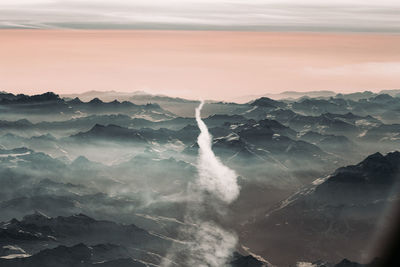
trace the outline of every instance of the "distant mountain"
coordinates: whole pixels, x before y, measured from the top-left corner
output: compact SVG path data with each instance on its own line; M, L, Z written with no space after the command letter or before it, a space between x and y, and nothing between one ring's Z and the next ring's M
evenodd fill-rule
M84 116L62 121L44 121L36 123L33 123L25 119L14 121L0 121L0 133L17 133L20 135L26 135L30 136L34 133L52 133L56 135L71 133L77 133L80 131L87 131L97 124L102 125L109 125L111 124L134 129L149 128L156 129L165 128L173 130L179 130L188 125L196 125L196 122L194 118L184 118L180 117L157 121L149 120L142 118L133 118L130 116L122 114L105 114L101 115L94 115ZM225 123L240 122L244 122L248 120L247 118L241 115L212 115L204 119L209 127L221 126Z
M254 121L250 121L245 124L235 125L231 126L234 132L238 134L245 141L254 145L258 148L264 149L270 152L273 156L289 163L290 160L297 161L302 161L302 159L313 160L314 164L319 161L329 156L317 147L306 142L295 140L296 132L290 128L285 126L274 120L264 119L266 120ZM302 155L302 157L298 156Z
M346 114L350 112L359 116L368 116L379 117L379 119L385 122L391 122L396 121L395 117L398 118L400 107L400 102L398 99L387 94L378 94L378 95L365 99L360 99L356 101L350 99L336 98L332 97L328 99L305 99L294 102L290 105L293 111L307 115L317 116L324 113Z
M339 135L329 135L317 133L318 132L309 131L305 133L302 133L299 137L300 140L303 140L316 145L321 148L325 151L339 155L343 157L358 157L360 149L358 145L346 137Z
M63 118L82 116L82 114L94 114L98 115L105 114L122 114L155 120L170 119L176 116L168 111L164 110L157 104L153 104L147 103L143 105L137 105L127 101L120 102L115 100L111 102L104 102L98 98L94 98L88 102L82 102L80 99L76 98L72 100L66 100L53 93L49 92L44 94L31 96L25 95L17 95L12 97L7 94L7 97L0 97L0 106L3 113L9 117L14 117L18 114L23 115L27 118L31 118L37 120L45 120L48 118L52 118L52 120L59 120Z
M317 116L324 113L330 113L343 114L347 113L351 111L351 103L349 103L350 100L339 99L335 98L325 99L306 98L295 102L293 102L291 106L293 111L303 113L303 114Z
M344 94L340 93L335 96L336 98L340 98L352 100L357 101L361 99L366 99L377 96L379 94L369 91L365 91L363 92L359 92Z
M89 101L95 98L99 98L103 101L109 102L110 101L117 100L122 101L126 101L131 97L137 95L144 95L147 93L143 91L125 92L120 92L112 90L108 91L99 91L93 90L77 94L62 94L61 97L64 98L69 99L78 98L83 100L84 101Z
M317 98L320 97L330 97L335 95L337 94L333 91L322 90L320 91L308 91L304 92L290 91L286 91L279 94L278 93L279 98L290 98L295 99L303 97Z
M116 114L123 114L133 117L159 121L160 120L171 119L177 116L184 117L193 117L195 108L200 102L165 96L160 96L136 94L127 100L118 100L114 99L106 102L97 96L87 102L81 101L78 97L62 99L53 93L32 96L20 95L11 96L3 92L3 97L0 101L0 105L9 117L15 118L19 114L23 114L29 119L40 120L48 120L49 116L45 116L44 112L52 111L54 120L91 115ZM372 116L386 122L392 122L399 116L400 105L397 97L387 94L378 94L367 92L344 95L345 94L323 98L302 98L294 100L277 101L267 97L262 97L245 104L208 101L202 113L205 117L217 114L222 115L239 115L255 119L265 119L269 112L279 109L287 109L302 115L315 116L328 113L335 114L343 114L351 113L357 116Z
M353 100L357 101L357 100L370 98L375 96L379 94L388 94L394 97L400 94L400 89L395 89L391 90L381 90L380 92L376 93L369 91L350 93L337 93L333 91L324 90L318 91L307 91L303 92L293 91L285 91L280 93L272 94L267 94L255 96L255 95L244 96L236 99L235 100L239 102L247 102L252 99L260 97L267 97L276 100L297 100L303 98L328 98L333 97Z
M93 143L101 141L117 144L123 142L135 143L140 146L150 146L152 142L156 142L158 144L164 144L173 143L177 141L184 142L181 144L194 143L199 132L198 128L193 126L187 126L179 130L172 130L164 128L156 129L148 128L132 129L110 124L105 126L103 125L97 124L88 131L78 133L69 137L69 139L65 139L66 142L84 142Z
M400 143L400 124L393 124L385 125L383 124L376 127L371 128L363 132L360 136L359 141L365 144L365 146L376 151L391 151L395 148L398 148Z
M115 100L122 101L128 101L140 105L144 105L150 103L156 103L164 109L169 111L181 117L194 117L194 110L199 104L199 100L193 100L176 97L167 96L165 95L151 94L140 91L124 93L126 92L106 91L105 92L99 91L91 91L80 94L61 95L70 101L77 97L85 101L88 101L94 98L98 98L104 101L111 101ZM206 117L216 114L237 114L236 110L239 105L234 103L218 102L219 101L208 100L206 105L202 111L202 115Z
M283 108L287 106L287 104L265 97L262 97L257 99L252 102L251 103L252 106L268 107L273 108Z
M378 93L383 94L388 94L394 97L396 96L400 96L400 89L393 89L391 90L382 90Z
M244 103L249 101L255 98L266 97L276 100L280 100L289 99L293 100L298 99L303 97L318 98L324 98L331 97L336 95L336 93L332 91L323 90L319 91L307 91L303 92L293 91L286 91L279 93L272 94L272 93L260 95L250 95L239 97L231 100L239 102Z
M34 95L30 96L21 94L10 96L8 93L6 98L4 94L0 95L0 107L4 116L9 115L7 116L18 114L28 114L32 116L35 115L43 115L51 110L54 117L55 116L63 114L70 115L74 113L63 100L57 95L51 92L49 92L39 95Z
M85 101L89 101L94 98L102 99L100 100L105 101L112 101L116 100L121 101L128 101L134 103L138 105L145 105L151 103L155 103L159 104L162 108L170 111L184 117L193 116L193 111L195 106L199 104L199 101L189 100L181 98L175 97L171 97L163 95L159 95L149 94L145 92L141 91L129 92L105 91L89 91L79 94L72 94L62 95L63 98L70 99L78 98Z
M115 125L111 125L105 126L99 124L95 124L90 130L86 132L82 132L70 137L77 140L95 141L98 140L106 140L111 139L114 141L121 141L142 142L146 142L145 138L136 130L126 128Z
M158 122L154 122L137 119L131 119L119 116L112 118L93 118L93 121L116 121L117 123L120 117L119 123L123 125L130 125L136 128L128 128L113 124L106 125L96 124L89 130L84 132L80 132L70 137L76 140L82 140L93 141L100 140L114 142L121 141L146 143L152 141L160 143L167 143L171 141L178 140L184 143L192 143L196 141L199 130L194 119L188 118L177 118ZM239 115L214 115L204 119L205 122L211 127L211 131L217 136L230 132L226 129L223 129L230 123L234 123L247 122L247 119ZM73 122L65 122L69 124ZM150 127L142 127L146 125ZM47 122L48 127L50 126ZM283 126L281 127L288 128Z
M32 96L21 94L15 95L8 93L0 93L0 103L1 105L12 104L24 104L39 103L43 103L41 104L55 102L61 103L63 102L61 98L56 94L52 92L48 92L42 94L36 95L32 95Z
M142 104L164 102L177 102L186 103L193 102L198 103L198 101L189 100L177 97L171 97L164 95L153 94L147 93L143 91L125 92L120 92L112 90L110 91L97 91L93 90L78 94L65 94L61 95L63 98L70 99L78 98L84 101L90 101L91 99L98 98L102 100L107 102L115 100L124 101L129 101L134 102L138 104Z
M10 130L15 129L21 130L28 129L32 126L32 123L26 119L19 119L21 120L13 121L8 121L2 120L0 121L0 125L1 129L6 129Z
M281 109L272 111L268 114L269 118L274 119L285 125L290 127L295 130L301 132L313 131L321 134L336 135L343 135L349 138L353 138L359 135L363 131L383 124L379 120L370 116L359 116L352 113L351 112L344 114L325 113L317 116L307 116L296 113L290 110L279 110Z

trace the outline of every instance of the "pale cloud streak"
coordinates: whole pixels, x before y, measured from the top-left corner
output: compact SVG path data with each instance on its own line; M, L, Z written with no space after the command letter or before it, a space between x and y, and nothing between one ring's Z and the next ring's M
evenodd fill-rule
M399 77L400 73L400 62L366 62L359 64L352 64L333 67L325 68L306 68L305 71L310 74L316 75L333 76L354 76L358 75L371 77L371 76L392 78Z
M151 29L212 29L245 30L329 31L368 32L400 32L400 2L389 0L378 1L366 0L362 1L356 0L330 2L319 0L307 0L299 2L292 0L255 0L251 1L243 0L163 0L142 1L134 0L130 1L126 0L107 1L101 0L74 0L70 1L50 0L18 0L12 1L0 0L0 28L79 28L136 29L140 28Z

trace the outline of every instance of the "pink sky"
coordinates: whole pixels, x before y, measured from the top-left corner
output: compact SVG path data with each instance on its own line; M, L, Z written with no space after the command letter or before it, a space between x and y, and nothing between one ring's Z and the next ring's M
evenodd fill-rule
M350 92L364 90L378 91L384 89L400 88L400 35L390 34L289 33L265 32L184 31L102 30L0 30L0 90L16 93L39 93L47 91L54 91L58 93L78 93L90 90L145 91L192 98L227 99L245 95L258 95L266 93L275 93L287 90L305 91L312 90L332 90L340 92Z

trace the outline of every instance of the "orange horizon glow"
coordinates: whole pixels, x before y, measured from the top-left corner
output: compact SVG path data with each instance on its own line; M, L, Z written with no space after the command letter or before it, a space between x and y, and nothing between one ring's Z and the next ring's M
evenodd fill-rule
M275 32L201 31L117 30L0 30L0 89L7 92L32 94L53 91L60 94L79 93L90 90L131 92L139 90L189 98L220 99L228 100L245 95L258 95L288 91L331 90L344 93L367 90L376 91L400 88L400 35L390 34L313 33Z

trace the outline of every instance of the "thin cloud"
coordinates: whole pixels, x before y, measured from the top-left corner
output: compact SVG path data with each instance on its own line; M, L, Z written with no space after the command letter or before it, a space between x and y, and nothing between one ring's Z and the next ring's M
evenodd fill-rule
M0 2L0 28L12 27L31 28L99 28L118 29L133 28L206 29L256 30L346 31L363 32L367 31L384 32L400 32L400 3L396 1L380 1L364 0L336 1L332 4L325 1L307 0L300 4L293 0L288 1L260 0L253 1L237 0L218 0L214 1L204 0L168 0L164 1L156 0L146 2L121 0L111 2L100 0L76 0L70 1L48 0L18 0L14 1Z
M307 68L306 72L316 75L335 76L344 76L342 75L348 76L361 75L376 76L383 77L381 76L390 77L396 77L400 76L400 62L367 62L363 63L357 64L352 64L334 67L324 68Z

